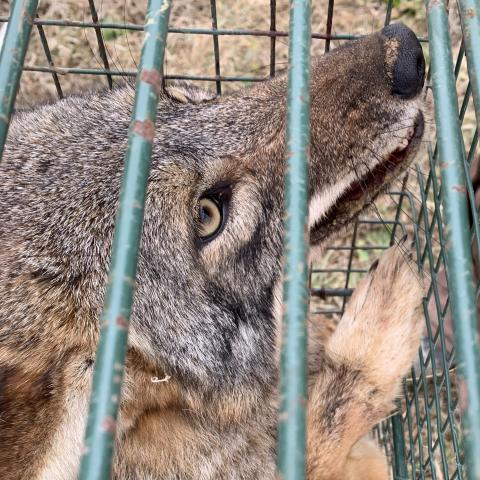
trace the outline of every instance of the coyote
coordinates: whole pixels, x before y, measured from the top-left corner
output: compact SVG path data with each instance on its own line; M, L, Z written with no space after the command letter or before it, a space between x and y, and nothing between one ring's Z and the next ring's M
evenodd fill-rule
M118 479L273 480L275 476L280 320L281 315L283 183L286 152L286 76L220 98L188 85L169 86L160 95L128 347L125 380L117 425L112 477ZM0 171L0 479L74 480L79 470L96 348L134 91L126 84L111 91L79 95L14 114ZM325 242L347 226L395 178L409 167L424 134L421 93L424 81L424 59L418 39L407 27L397 23L314 60L311 69L311 139L309 169L309 235L312 257L318 256ZM406 242L400 242L375 263L354 293L336 330L327 337L320 319L310 318L307 476L311 479L387 479L386 460L366 434L391 411L401 380L412 361L420 339L421 280L410 263Z

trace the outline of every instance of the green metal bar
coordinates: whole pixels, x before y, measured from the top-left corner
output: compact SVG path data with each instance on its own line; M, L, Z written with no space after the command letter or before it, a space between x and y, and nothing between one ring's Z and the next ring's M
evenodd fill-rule
M458 0L459 8L465 46L470 83L472 87L475 111L476 113L477 124L480 128L480 0Z
M323 299L327 297L343 297L343 298L351 296L354 290L353 288L330 288L326 287L316 288L311 287L310 290L310 296L319 297Z
M103 39L102 32L101 28L97 26L95 29L96 39L97 37L97 43L99 50L99 54L103 63L105 70L110 70L109 62L105 44ZM94 0L88 0L92 21L97 24L99 23L98 15ZM110 90L113 88L113 80L111 75L107 75L107 79Z
M14 0L12 6L7 29L0 54L0 161L2 156L15 99L17 93L23 65L33 23L35 17L38 4L38 0Z
M285 223L284 250L285 254L283 299L284 305L282 350L281 355L281 402L279 424L277 464L280 478L284 480L302 480L306 477L305 439L305 408L307 397L307 341L306 320L308 308L308 246L306 242L308 215L308 155L310 139L310 45L311 33L309 0L290 0L290 26L287 131L287 165L285 183Z
M288 37L289 33L285 31L281 31L237 29L217 29L217 30L202 28L184 28L177 27L173 28L169 28L168 33L178 33L208 35L258 36L273 37ZM97 24L93 22L50 19L34 20L35 25L61 26L66 27L97 28L128 30L141 31L145 28L142 25L127 23L102 22ZM330 35L316 32L311 34L311 38L326 40L355 40L363 37L366 35L340 34L332 34ZM428 37L418 37L419 41L424 43L428 42ZM0 17L0 23L8 21L8 17Z
M270 77L274 78L276 70L276 36L271 36L270 39ZM270 25L269 30L275 33L276 29L276 0L270 0Z
M350 245L350 249L347 267L347 271L345 277L344 288L348 288L350 283L350 279L352 271L352 266L354 257L354 253L356 249L356 243L358 231L359 223L358 217L355 222ZM342 301L342 305L341 309L344 313L346 305L346 297L344 297Z
M389 25L391 21L391 17L393 6L393 0L388 0L387 3L387 7L385 17L384 26L385 26Z
M423 464L423 470L428 466L430 470L433 480L437 479L435 464L435 461L432 450L433 439L432 437L431 412L429 398L429 391L426 376L426 372L425 368L426 362L424 359L422 352L420 352L420 362L421 374L419 379L422 386L421 390L423 391L423 404L425 409L424 420L427 429L426 434L427 458L426 463ZM429 339L431 337L429 331Z
M407 190L407 186L409 177L408 173L406 173L403 178L402 182L401 191L399 198L397 203L392 197L392 199L396 205L395 211L395 216L394 220L399 223L403 209L403 201L405 197L404 190ZM390 243L389 241L390 247L394 245L396 241L396 234L397 224L394 224L391 230L390 237ZM413 222L415 226L417 222ZM418 238L414 237L415 241Z
M56 73L59 75L78 74L91 75L104 75L136 77L139 72L136 70L110 70L90 68L82 68L74 67L70 68L66 67L48 66L32 66L26 65L23 70L44 73ZM264 82L268 77L227 76L219 76L183 75L171 74L169 75L164 75L164 80L179 80L202 81L209 81L214 82L218 81L227 82Z
M408 478L408 474L406 462L405 445L405 437L401 413L397 413L391 417L393 452L393 458L394 478L395 480L406 479Z
M80 471L80 480L108 479L110 475L116 424L127 343L128 329L133 297L138 254L142 228L143 214L155 126L158 95L162 87L162 72L171 0L150 0L146 18L146 34L142 52L125 163L125 168L113 242L111 263L106 301L101 321L100 341L97 351L96 363L85 442L85 450Z
M329 37L331 34L333 21L334 5L334 0L329 0L328 5L327 16L326 29L326 33ZM330 38L329 38L325 40L325 47L324 52L327 53L330 51L331 42Z
M344 268L314 268L313 270L312 268L312 273L343 273L347 274L348 272L353 273L367 273L369 269L359 268L350 268L352 269Z
M50 49L48 43L44 30L43 26L37 24L37 28L43 49L47 60L50 67L54 68L55 67ZM56 88L57 94L60 99L64 98L63 92L61 86L58 76L57 72L52 72L52 76L54 84Z
M90 68L72 68L52 66L53 67L43 66L32 66L26 65L23 70L44 73L56 73L60 75L78 74L91 75L107 75L127 77L136 77L139 71L135 70L110 70ZM214 82L218 81L227 82L265 82L267 77L226 76L212 76L168 74L163 77L166 80L180 80L201 81Z
M214 60L215 76L220 78L220 59L219 42L218 35L212 35L213 41L214 56ZM218 25L217 21L216 0L210 0L211 11L212 27L213 30L217 30ZM216 91L219 96L222 92L221 87L221 81L217 79L216 84Z
M459 389L462 396L461 402L463 435L468 479L480 479L480 397L479 356L478 333L476 329L476 310L473 286L472 263L468 223L464 167L465 155L458 117L458 110L446 5L444 0L426 0L432 69L432 81L435 107L439 160L442 178L442 202L444 209L447 266L452 314L455 330L455 341L458 364Z
M389 246L387 245L357 245L355 248L356 251L380 250L385 250L389 248ZM335 246L331 247L326 247L325 250L328 251L336 251L341 250L345 251L349 251L353 248L350 246Z
M413 401L414 400L410 401L409 396L409 390L407 387L405 379L403 385L403 391L405 410L408 430L409 450L408 457L410 466L411 474L410 478L414 479L418 478L416 474L416 457L415 442L413 432L413 422L411 408ZM413 367L411 371L411 376L413 376L412 382L415 382L416 376Z

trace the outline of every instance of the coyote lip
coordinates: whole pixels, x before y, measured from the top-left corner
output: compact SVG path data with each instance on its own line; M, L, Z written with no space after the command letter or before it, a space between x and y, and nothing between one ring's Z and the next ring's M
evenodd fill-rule
M350 185L337 202L340 203L343 201L357 201L368 194L377 187L383 186L390 173L395 173L397 167L404 163L409 156L413 148L417 146L423 134L424 126L424 122L423 115L420 114L416 119L413 129L409 136L403 140L401 145L388 156L385 160L380 163L360 179Z
M310 231L310 241L311 245L317 245L326 239L332 232L332 228L341 227L349 223L385 189L393 179L406 169L421 140L424 130L424 117L420 111L415 120L414 125L409 134L392 153L362 177L352 183L326 212L322 218L314 224Z

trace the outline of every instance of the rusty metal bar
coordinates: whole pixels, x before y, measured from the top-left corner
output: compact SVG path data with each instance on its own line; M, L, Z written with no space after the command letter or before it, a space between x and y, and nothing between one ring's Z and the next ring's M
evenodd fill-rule
M215 75L218 79L216 81L216 91L219 96L222 92L221 88L220 71L220 60L219 43L219 39L217 34L212 34L213 41L214 55L214 59ZM216 4L216 0L210 0L211 12L212 26L212 30L217 30L217 21Z
M94 0L88 0L92 21L98 26L94 28L96 36L99 49L99 53L103 63L105 70L109 70L110 68L107 54L106 49L103 38L101 29L98 25L99 21L97 11L95 5ZM107 79L110 90L113 88L113 80L111 75L107 73Z
M281 396L278 432L278 447L277 464L280 478L284 480L303 480L306 475L306 432L305 428L307 391L307 324L306 319L308 307L308 246L306 240L308 217L308 155L310 139L310 0L290 0L290 21L289 64L287 110L287 164L285 184L285 220L284 253L285 259L283 296L284 314L283 318L280 385Z
M244 36L288 37L289 33L285 31L278 31L247 29L217 29L217 30L201 28L187 28L173 27L168 29L168 33L180 33L204 35L211 35ZM140 31L144 29L142 25L127 23L101 22L97 24L93 22L65 20L47 19L42 20L35 20L34 24L54 26L91 28L114 29ZM311 33L311 38L324 40L328 39L335 40L353 40L362 38L366 35L342 34L335 34L329 35L318 32ZM428 42L428 37L418 37L420 42ZM0 23L8 21L8 17L0 17Z
M480 364L475 297L473 285L472 261L466 193L466 182L464 166L465 154L458 116L458 103L455 86L455 80L446 4L444 0L426 0L431 59L432 77L438 145L439 162L442 176L442 200L445 221L447 270L450 300L455 333L456 357L458 361L458 379L461 398L463 436L468 479L480 479L480 373L478 368Z
M8 21L8 25L0 53L0 161L2 156L11 116L13 109L21 75L32 27L38 4L38 0L14 0Z
M133 299L137 261L142 229L143 215L155 127L158 98L161 87L162 72L171 0L150 0L146 17L146 37L143 47L128 142L122 186L113 242L107 294L101 321L100 341L98 346L88 422L80 473L80 480L106 480L110 477L116 425L126 353L129 322Z

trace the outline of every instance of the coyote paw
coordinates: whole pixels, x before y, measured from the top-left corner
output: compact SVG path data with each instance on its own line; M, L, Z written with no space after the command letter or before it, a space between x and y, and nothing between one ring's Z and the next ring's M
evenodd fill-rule
M309 393L307 434L308 446L308 479L386 479L385 463L378 450L365 450L365 443L354 445L391 411L403 377L412 363L420 343L422 329L421 310L423 291L422 281L407 251L405 241L398 246L390 248L372 268L356 289L334 333L327 342L318 373L312 379Z
M360 282L348 304L347 309L328 345L331 354L352 366L356 366L374 390L386 399L393 400L401 379L407 372L413 361L419 346L423 323L421 317L422 298L424 294L423 282L415 263L411 259L411 254L405 239L397 245L392 247L384 253L380 260L374 263L366 277Z

